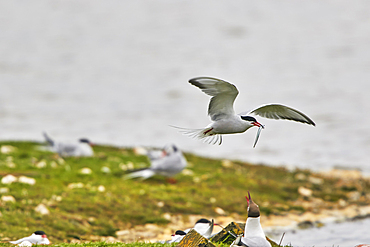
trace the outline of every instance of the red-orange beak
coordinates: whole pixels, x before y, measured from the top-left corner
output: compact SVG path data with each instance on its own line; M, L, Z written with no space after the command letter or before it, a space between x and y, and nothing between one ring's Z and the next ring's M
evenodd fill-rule
M251 198L249 190L248 192L248 196L245 196L245 197L247 201L248 205L249 207L249 205Z
M259 127L265 128L263 127L265 126L260 123L256 121L257 122L252 122L252 125Z
M44 234L43 236L42 234L42 238L46 238L48 237Z

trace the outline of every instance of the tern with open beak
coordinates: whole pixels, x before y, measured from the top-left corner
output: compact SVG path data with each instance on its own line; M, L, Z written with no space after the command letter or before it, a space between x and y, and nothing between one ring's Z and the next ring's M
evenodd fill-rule
M248 196L246 196L247 201L248 205L248 217L246 223L243 237L241 238L241 242L246 245L250 247L271 247L271 245L267 240L261 225L260 222L260 213L259 206L254 202L253 201L250 195L249 190L248 192Z
M260 106L246 113L236 114L234 111L233 106L235 99L239 93L235 85L232 84L223 80L210 77L197 77L189 80L189 83L199 88L205 93L212 96L208 108L208 115L211 117L212 123L205 128L199 129L188 129L176 127L180 129L181 132L192 137L205 140L203 141L210 144L222 144L222 135L227 134L242 133L254 126L260 127L254 144L254 147L256 145L261 129L265 127L255 119L252 115L273 119L280 119L291 120L315 126L315 123L307 116L301 112L290 107L279 104L268 104Z

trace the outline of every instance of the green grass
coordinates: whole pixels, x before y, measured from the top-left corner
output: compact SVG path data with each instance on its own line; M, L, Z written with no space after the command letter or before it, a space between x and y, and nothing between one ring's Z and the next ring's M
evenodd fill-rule
M53 244L53 246L66 247L79 247L83 246L88 247L173 247L177 245L175 244L170 244L150 243L137 242L131 243L116 243L96 242L89 242L91 243L77 244L71 244L67 243ZM0 246L7 246L5 247L11 246L15 246L7 243L0 243ZM229 247L226 245L220 245L217 247Z
M316 185L295 178L296 173L310 174L310 172L298 170L291 173L285 169L234 161L230 166L223 166L221 160L204 158L190 154L185 154L189 164L188 169L195 173L191 176L182 174L176 176L177 184L169 184L164 177L157 176L147 180L123 180L125 171L121 169L122 165L131 162L137 167L150 166L146 156L135 155L132 149L101 146L94 146L95 157L61 159L54 153L42 151L37 148L41 144L32 142L0 142L0 146L8 144L17 148L14 152L6 154L0 153L0 178L8 174L18 177L22 175L36 179L36 185L13 183L8 185L0 184L0 188L8 188L9 192L0 195L12 195L17 202L0 202L0 239L6 237L12 239L30 235L34 230L43 229L53 243L60 243L71 240L75 235L81 238L92 235L103 236L115 236L116 231L148 223L165 225L169 222L163 217L164 213L187 215L194 214L206 215L211 218L217 216L214 210L217 206L223 209L229 214L236 213L246 217L246 201L244 197L249 189L255 202L259 203L262 215L280 214L292 211L304 212L304 208L293 204L299 197L298 186L304 186L313 190L315 196L329 202L336 202L340 199L347 199L346 194L349 189L357 185L349 184L337 187L337 179L325 179L323 184ZM41 215L33 210L41 203L45 204L50 211L50 215ZM80 169L87 167L93 171L90 175L79 174ZM83 188L69 189L70 183L83 183ZM369 183L362 181L362 190L370 191ZM102 172L102 167L109 167L111 172L107 173ZM46 167L38 168L40 162L46 162ZM104 186L105 191L99 191L99 187ZM99 242L99 246L108 245Z

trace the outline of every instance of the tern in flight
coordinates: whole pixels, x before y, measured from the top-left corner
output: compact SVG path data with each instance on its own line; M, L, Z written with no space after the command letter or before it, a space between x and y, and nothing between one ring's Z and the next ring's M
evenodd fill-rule
M255 119L252 115L273 119L280 119L291 120L315 126L315 123L307 116L301 112L290 107L279 104L266 104L258 107L246 113L237 114L234 112L233 105L236 98L239 92L235 85L220 79L209 77L197 77L189 80L189 83L201 89L203 92L212 97L208 107L208 114L213 122L205 128L201 129L188 129L180 128L182 133L199 139L203 139L205 143L214 144L218 143L220 146L222 142L222 135L227 134L242 133L254 126L259 127L254 144L254 148L258 140L260 133L264 126Z

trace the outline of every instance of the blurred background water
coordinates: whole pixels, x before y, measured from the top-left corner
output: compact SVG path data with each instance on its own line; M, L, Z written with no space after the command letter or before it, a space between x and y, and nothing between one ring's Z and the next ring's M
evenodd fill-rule
M17 0L0 2L0 140L30 140L43 141L41 131L47 131L53 138L63 141L86 137L97 143L124 146L161 146L170 142L177 144L181 149L205 156L239 159L258 163L323 170L339 167L362 170L367 175L370 171L369 161L370 139L370 82L370 2L365 0L346 1L342 0L330 1L249 1L245 0L227 1L171 1L167 0L149 1L40 0L28 1ZM182 135L168 125L192 128L202 128L209 124L207 108L209 97L186 81L195 76L211 76L224 79L236 85L240 92L235 104L236 112L242 112L266 103L281 103L298 109L316 121L317 127L286 121L279 121L257 118L266 126L255 149L252 148L257 128L249 130L245 134L225 136L221 146L212 146Z

